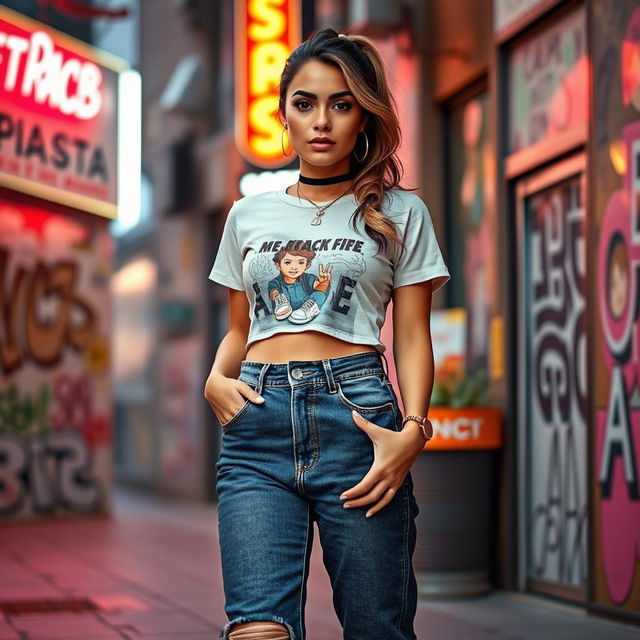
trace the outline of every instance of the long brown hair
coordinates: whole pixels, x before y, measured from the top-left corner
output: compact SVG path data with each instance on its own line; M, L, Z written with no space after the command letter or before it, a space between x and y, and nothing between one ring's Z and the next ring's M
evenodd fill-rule
M355 230L356 219L364 219L365 231L378 245L378 251L386 250L389 241L403 244L395 223L381 211L385 191L394 188L398 188L404 170L397 153L401 140L401 131L397 114L397 105L388 85L383 59L373 41L365 36L356 34L340 34L330 27L314 33L291 53L286 62L280 81L279 110L285 115L286 95L290 82L303 65L313 59L335 66L341 70L349 87L356 99L368 116L365 132L368 139L368 151L362 163L355 156L363 157L365 148L364 135L355 146L350 161L357 172L353 186L354 194L359 205L350 219Z

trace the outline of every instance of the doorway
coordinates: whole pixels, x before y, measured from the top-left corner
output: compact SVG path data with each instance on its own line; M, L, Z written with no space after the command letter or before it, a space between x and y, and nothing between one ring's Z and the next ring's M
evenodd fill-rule
M520 378L517 387L519 580L519 588L582 603L587 601L588 542L587 517L588 497L587 378L586 247L585 228L586 156L582 153L519 179L515 184L517 245L518 336L517 359Z

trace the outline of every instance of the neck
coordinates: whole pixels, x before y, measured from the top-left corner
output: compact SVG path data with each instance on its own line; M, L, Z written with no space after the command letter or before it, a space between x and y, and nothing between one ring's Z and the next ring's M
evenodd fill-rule
M356 173L354 170L340 174L321 178L308 176L300 172L299 181L304 184L315 185L327 185L347 182L355 177Z
M292 195L297 195L298 191L302 197L307 198L316 202L324 202L333 200L338 197L352 192L352 181L345 181L332 186L333 187L316 186L300 183L291 187L290 191Z
M343 167L339 168L331 167L318 167L305 165L300 167L299 183L298 187L301 193L308 198L320 201L328 201L344 194L352 192L352 185L357 172L353 167Z

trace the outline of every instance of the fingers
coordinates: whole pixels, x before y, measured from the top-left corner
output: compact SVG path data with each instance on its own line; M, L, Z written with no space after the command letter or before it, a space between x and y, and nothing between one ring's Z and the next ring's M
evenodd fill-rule
M319 273L318 278L321 280L325 280L330 279L331 275L332 268L332 264L327 265L325 268L320 262L319 267Z
M255 403L260 404L264 403L265 401L264 397L262 396L250 386L244 382L241 392L243 396Z
M375 488L358 498L347 498L347 501L343 505L344 508L358 507L375 501L381 498L386 489L381 483L378 483Z
M265 401L264 397L262 396L249 385L241 381L236 381L240 384L234 388L237 391L240 398L240 406L236 408L232 407L227 410L226 403L222 410L229 415L225 417L220 416L220 407L215 407L211 405L214 410L214 413L222 418L220 421L224 424L240 411L246 399L256 404L263 404Z
M255 404L262 404L266 401L258 392L245 382L234 378L222 377L219 382L214 385L210 375L205 385L205 397L214 414L222 424L226 423L232 417L239 412L246 400L250 401Z
M367 518L371 516L386 506L393 498L396 490L392 487L389 487L385 493L383 498L375 504L372 508L367 511L365 515Z
M368 504L372 502L377 501L375 505L368 510L365 515L369 517L386 506L393 498L396 492L395 487L384 487L379 484L376 488L360 498L356 499L350 499L343 504L343 508L353 508Z
M378 484L379 480L375 478L372 472L373 468L362 478L361 481L349 489L345 491L340 495L340 499L347 499L356 498L357 496L370 491Z

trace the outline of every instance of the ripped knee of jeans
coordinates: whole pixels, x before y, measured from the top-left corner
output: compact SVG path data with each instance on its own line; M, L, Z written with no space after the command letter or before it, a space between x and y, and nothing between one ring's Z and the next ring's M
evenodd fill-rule
M278 620L256 620L246 621L246 619L238 619L229 622L226 626L222 637L231 640L295 640L292 628L281 618L274 616Z

